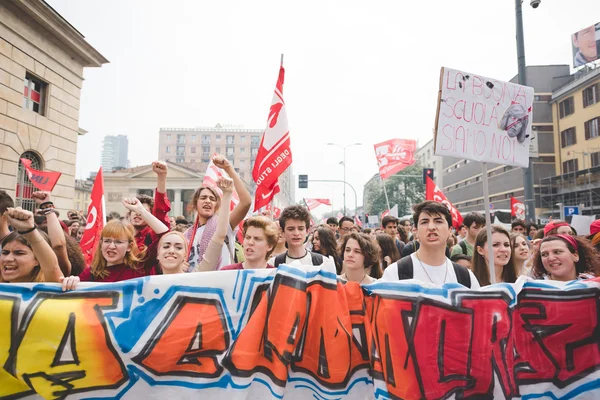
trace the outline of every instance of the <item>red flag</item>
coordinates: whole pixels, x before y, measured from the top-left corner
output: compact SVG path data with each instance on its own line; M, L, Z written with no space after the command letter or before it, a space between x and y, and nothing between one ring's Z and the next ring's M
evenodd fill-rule
M331 204L330 199L305 199L305 203L306 203L308 209L311 210L317 207L322 204L325 205L331 206Z
M292 157L286 108L283 96L283 88L285 69L281 66L268 118L268 122L261 140L256 159L254 164L252 173L253 179L256 184L255 205L254 212L271 201L275 194L279 192L278 179L284 172L292 162Z
M374 145L375 152L379 169L379 173L382 179L385 179L392 175L415 163L414 152L416 149L416 140L397 139L393 139Z
M32 184L38 189L42 191L46 191L51 192L57 183L62 173L50 171L39 171L31 168L31 160L23 158L19 159L25 168L28 177Z
M452 218L453 226L457 229L462 223L463 219L460 213L450 202L439 188L433 181L430 177L426 176L426 200L431 200L445 204L450 211Z
M221 189L217 186L217 182L220 177L227 176L222 169L217 167L211 159L204 177L203 181L202 186L210 187L216 190L218 194L222 197L223 194ZM230 210L234 209L240 201L239 196L234 187L230 203ZM217 154L218 153L213 153L213 159Z
M281 214L281 209L277 207L272 206L272 204L270 203L266 206L266 210L270 212L273 218L274 219L278 219Z
M516 197L511 196L511 216L515 217L520 220L524 220L525 218L525 207L524 203L515 198Z
M362 228L363 225L358 216L355 215L354 219L355 225L359 226L358 227Z
M104 202L104 191L102 167L100 167L93 186L90 198L90 204L88 208L87 218L87 222L84 233L80 242L80 247L84 255L86 265L90 265L101 237L101 233L105 223Z
M382 219L386 216L390 214L390 210L388 210L390 209L386 210L382 213L381 218L382 216Z

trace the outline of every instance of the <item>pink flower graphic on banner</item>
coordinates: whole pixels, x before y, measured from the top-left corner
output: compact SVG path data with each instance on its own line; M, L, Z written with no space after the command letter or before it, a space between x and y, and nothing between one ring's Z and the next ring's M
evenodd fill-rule
M283 105L282 103L271 104L268 120L269 118L269 127L272 128L277 124L278 117Z

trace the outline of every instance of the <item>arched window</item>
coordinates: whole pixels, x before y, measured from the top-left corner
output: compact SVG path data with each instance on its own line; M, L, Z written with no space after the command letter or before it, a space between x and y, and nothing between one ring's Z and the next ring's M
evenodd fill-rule
M17 175L16 198L16 205L33 212L35 208L35 202L32 198L32 194L35 190L35 189L28 177L25 168L19 159ZM31 160L31 168L38 170L43 170L43 166L41 158L35 153L28 150L19 157Z

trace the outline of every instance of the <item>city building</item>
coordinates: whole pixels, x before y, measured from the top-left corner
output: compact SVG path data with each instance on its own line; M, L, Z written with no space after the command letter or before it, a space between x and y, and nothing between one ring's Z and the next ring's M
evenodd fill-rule
M434 171L434 181L439 187L443 187L443 164L442 157L434 155L434 143L433 138L423 145L424 146L419 147L415 153L415 158L418 164L424 168L432 168Z
M85 180L75 179L75 192L73 208L71 209L78 211L83 211L84 215L86 214L90 201L91 192L93 185L93 180Z
M108 62L99 52L86 42L82 34L43 0L7 0L0 2L0 136L2 140L0 144L0 189L6 190L15 200L16 205L31 210L36 206L30 197L34 189L20 161L21 157L31 160L33 169L57 171L63 173L52 193L55 206L65 216L67 210L72 209L75 189L75 167L78 136L86 131L79 128L79 107L85 67L99 67Z
M548 211L548 215L559 216L561 207L576 206L582 206L583 214L592 215L600 213L600 68L591 68L587 67L573 75L569 81L554 91L551 101L555 146L556 165L555 170L556 176L542 180L543 195L542 200L543 205Z
M118 135L114 136L106 135L103 140L101 158L101 164L104 172L110 172L115 170L128 168L128 138L124 135Z
M250 191L253 195L255 191L255 185L252 178L252 170L257 154L263 132L263 129L245 129L241 127L218 124L214 127L180 128L161 128L159 132L159 149L158 156L160 160L164 160L183 165L194 170L205 172L214 153L223 154L232 164L235 170L244 181L250 183ZM282 208L294 203L295 184L291 166L279 179L281 192L275 197L273 205L277 207Z
M541 216L546 210L542 209L541 192L542 179L555 175L556 156L555 151L555 128L552 115L552 105L553 91L571 79L569 65L548 65L546 66L528 66L526 70L527 85L534 88L532 140L531 152L536 210L536 215ZM485 212L484 206L482 178L482 163L468 160L444 157L442 165L443 184L441 188L447 197L459 211L464 213L472 211ZM510 197L524 200L523 177L523 169L518 167L488 163L488 172L491 207L495 210L510 210ZM516 76L510 81L516 83L518 77Z

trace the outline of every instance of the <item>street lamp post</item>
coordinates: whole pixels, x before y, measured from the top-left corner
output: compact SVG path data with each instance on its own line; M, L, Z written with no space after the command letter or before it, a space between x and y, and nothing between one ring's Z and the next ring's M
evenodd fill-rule
M353 146L362 145L362 143L355 143L347 145L346 146L338 144L332 143L327 143L328 146L335 146L339 147L343 149L343 179L344 183L343 196L343 201L344 215L346 215L346 149Z

